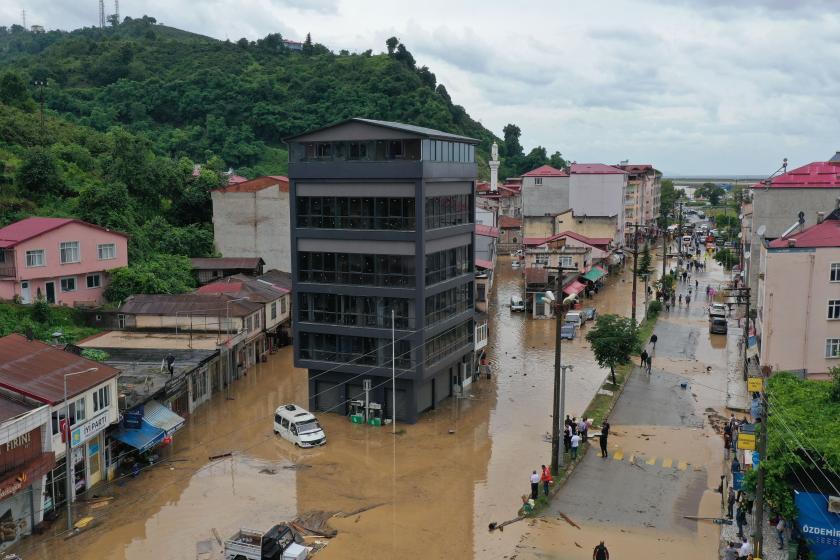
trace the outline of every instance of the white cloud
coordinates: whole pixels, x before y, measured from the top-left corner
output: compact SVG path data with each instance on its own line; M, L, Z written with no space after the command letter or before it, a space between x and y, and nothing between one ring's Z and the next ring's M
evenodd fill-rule
M122 0L121 15L151 15L166 24L223 39L258 38L275 31L297 40L306 34L334 49L383 51L385 39L393 35L403 40L420 65L428 65L456 102L498 134L509 121L521 126L526 148L539 144L580 161L616 162L624 158L653 163L667 172L761 173L775 170L782 157L790 157L792 165L829 157L839 145L840 117L835 105L840 92L840 77L833 62L840 57L840 15L835 15L836 0L603 0L587 3L532 0L518 4L499 0L427 0L418 4L372 0L147 0L141 3ZM67 29L97 23L96 2L27 0L28 22ZM0 25L20 22L19 6L0 3Z

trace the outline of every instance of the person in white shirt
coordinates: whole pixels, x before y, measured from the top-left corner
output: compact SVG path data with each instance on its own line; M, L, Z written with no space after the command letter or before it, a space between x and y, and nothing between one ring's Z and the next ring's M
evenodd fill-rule
M538 497L540 476L535 469L530 477L531 489L531 498L536 501Z
M754 550L753 545L749 541L747 537L744 537L742 544L739 550L739 559L745 559L752 554L753 554Z
M574 434L571 439L571 454L572 460L575 460L577 457L578 448L581 442L581 438L579 434Z

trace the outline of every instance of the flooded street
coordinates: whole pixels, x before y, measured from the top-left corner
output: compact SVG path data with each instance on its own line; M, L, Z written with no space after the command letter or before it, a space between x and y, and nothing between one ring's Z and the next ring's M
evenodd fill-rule
M285 402L307 403L306 371L291 367L291 348L283 349L233 385L229 401L222 392L196 411L175 437L163 463L121 483L97 487L98 495L116 496L108 505L87 513L82 505L76 516L95 516L95 527L69 540L47 534L24 542L18 551L26 559L195 559L198 542L219 552L213 529L224 539L241 527L263 529L311 511L345 512L329 522L339 533L317 558L499 558L512 552L528 526L524 522L492 534L487 531L488 522L513 518L528 487L528 474L549 460L550 444L544 437L551 429L551 394L554 358L554 322L511 313L507 304L512 294L521 292L521 271L512 269L508 256L499 259L490 311L492 317L488 354L495 376L474 382L463 399L447 401L439 410L424 414L415 426L398 425L399 435L393 436L390 429L351 424L346 417L330 414L319 415L330 442L322 449L300 450L271 433L274 408ZM582 337L563 343L563 362L575 365L567 380L566 413L580 415L608 373L596 365L586 342ZM630 314L631 274L610 276L606 287L586 304L596 306L599 313ZM639 283L638 295L641 318L643 283ZM61 532L64 526L59 519L50 531ZM231 456L212 461L208 457L233 452Z

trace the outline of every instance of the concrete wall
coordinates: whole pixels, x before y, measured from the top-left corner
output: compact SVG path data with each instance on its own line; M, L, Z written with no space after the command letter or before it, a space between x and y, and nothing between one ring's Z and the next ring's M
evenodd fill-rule
M523 177L522 191L524 216L541 216L557 214L570 208L570 198L569 193L570 185L568 176L564 177L544 177L540 178L530 177ZM536 179L541 179L542 184L536 184Z
M215 191L211 194L213 205L214 238L217 250L225 257L261 257L265 262L265 269L276 269L287 272L291 270L290 226L289 193L281 191L277 185L252 193L247 193Z
M554 226L557 233L568 230L591 238L608 238L613 239L615 246L621 246L623 241L620 237L618 217L592 217L575 215L570 211L556 217Z
M573 173L571 177L570 190L570 206L574 212L575 216L617 217L617 240L623 240L624 234L624 195L628 176L624 174L591 174Z
M761 334L761 364L771 366L774 371L803 371L810 375L827 373L830 368L840 365L840 358L825 358L826 338L840 338L840 320L828 320L828 300L840 298L840 282L830 282L830 263L840 263L840 248L802 249L790 248L773 250L763 249L766 265L763 281L759 281L759 294L760 304L757 325Z
M540 217L526 217L524 218L523 231L523 237L549 237L554 234L554 219L552 216Z

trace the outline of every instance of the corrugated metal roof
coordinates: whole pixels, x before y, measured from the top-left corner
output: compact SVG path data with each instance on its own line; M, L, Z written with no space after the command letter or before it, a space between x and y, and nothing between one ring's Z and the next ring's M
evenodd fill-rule
M193 269L198 270L223 270L246 269L256 269L261 265L265 264L262 258L256 257L224 257L220 258L190 258Z
M210 293L226 293L234 295L236 297L248 297L250 301L255 302L268 303L277 300L290 290L276 286L265 280L258 279L241 274L237 274L216 282L203 286L197 290L197 293L203 294Z
M289 193L289 181L287 176L263 176L251 180L247 180L240 182L231 183L213 190L213 192L234 193L254 193L271 187L278 186L281 192Z
M238 299L228 294L192 294L139 294L130 296L120 308L120 313L139 315L162 315L173 316L177 313L187 313L220 316L228 314L234 317L246 316L260 309L261 304L246 300L232 301Z
M518 228L522 226L522 220L523 219L509 216L499 216L499 228L504 229Z
M830 162L813 162L795 169L794 169L772 179L768 188L835 188L840 187L840 163ZM756 183L753 188L764 188L768 186L763 183Z
M475 234L477 235L496 238L499 237L499 231L497 228L484 225L485 224L475 224Z
M144 404L144 415L143 420L147 423L164 431L167 435L171 435L185 424L185 419L180 416L167 407L154 400L152 400Z
M0 422L4 422L8 420L35 409L36 405L13 399L5 395L0 395Z
M429 128L409 124L355 117L349 119L282 139L286 142L292 141L300 137L332 128L345 124L353 122L358 122L404 132L414 135L447 140L460 141L476 144L480 141L473 138L449 133Z
M107 365L90 360L35 340L28 340L23 336L16 333L0 338L0 386L42 402L52 404L64 401L64 375L93 368L98 370L67 377L68 396L74 396L118 375L119 371Z
M267 281L274 285L291 291L293 285L292 276L289 272L285 272L275 269L270 269L262 275L258 276L258 279Z

